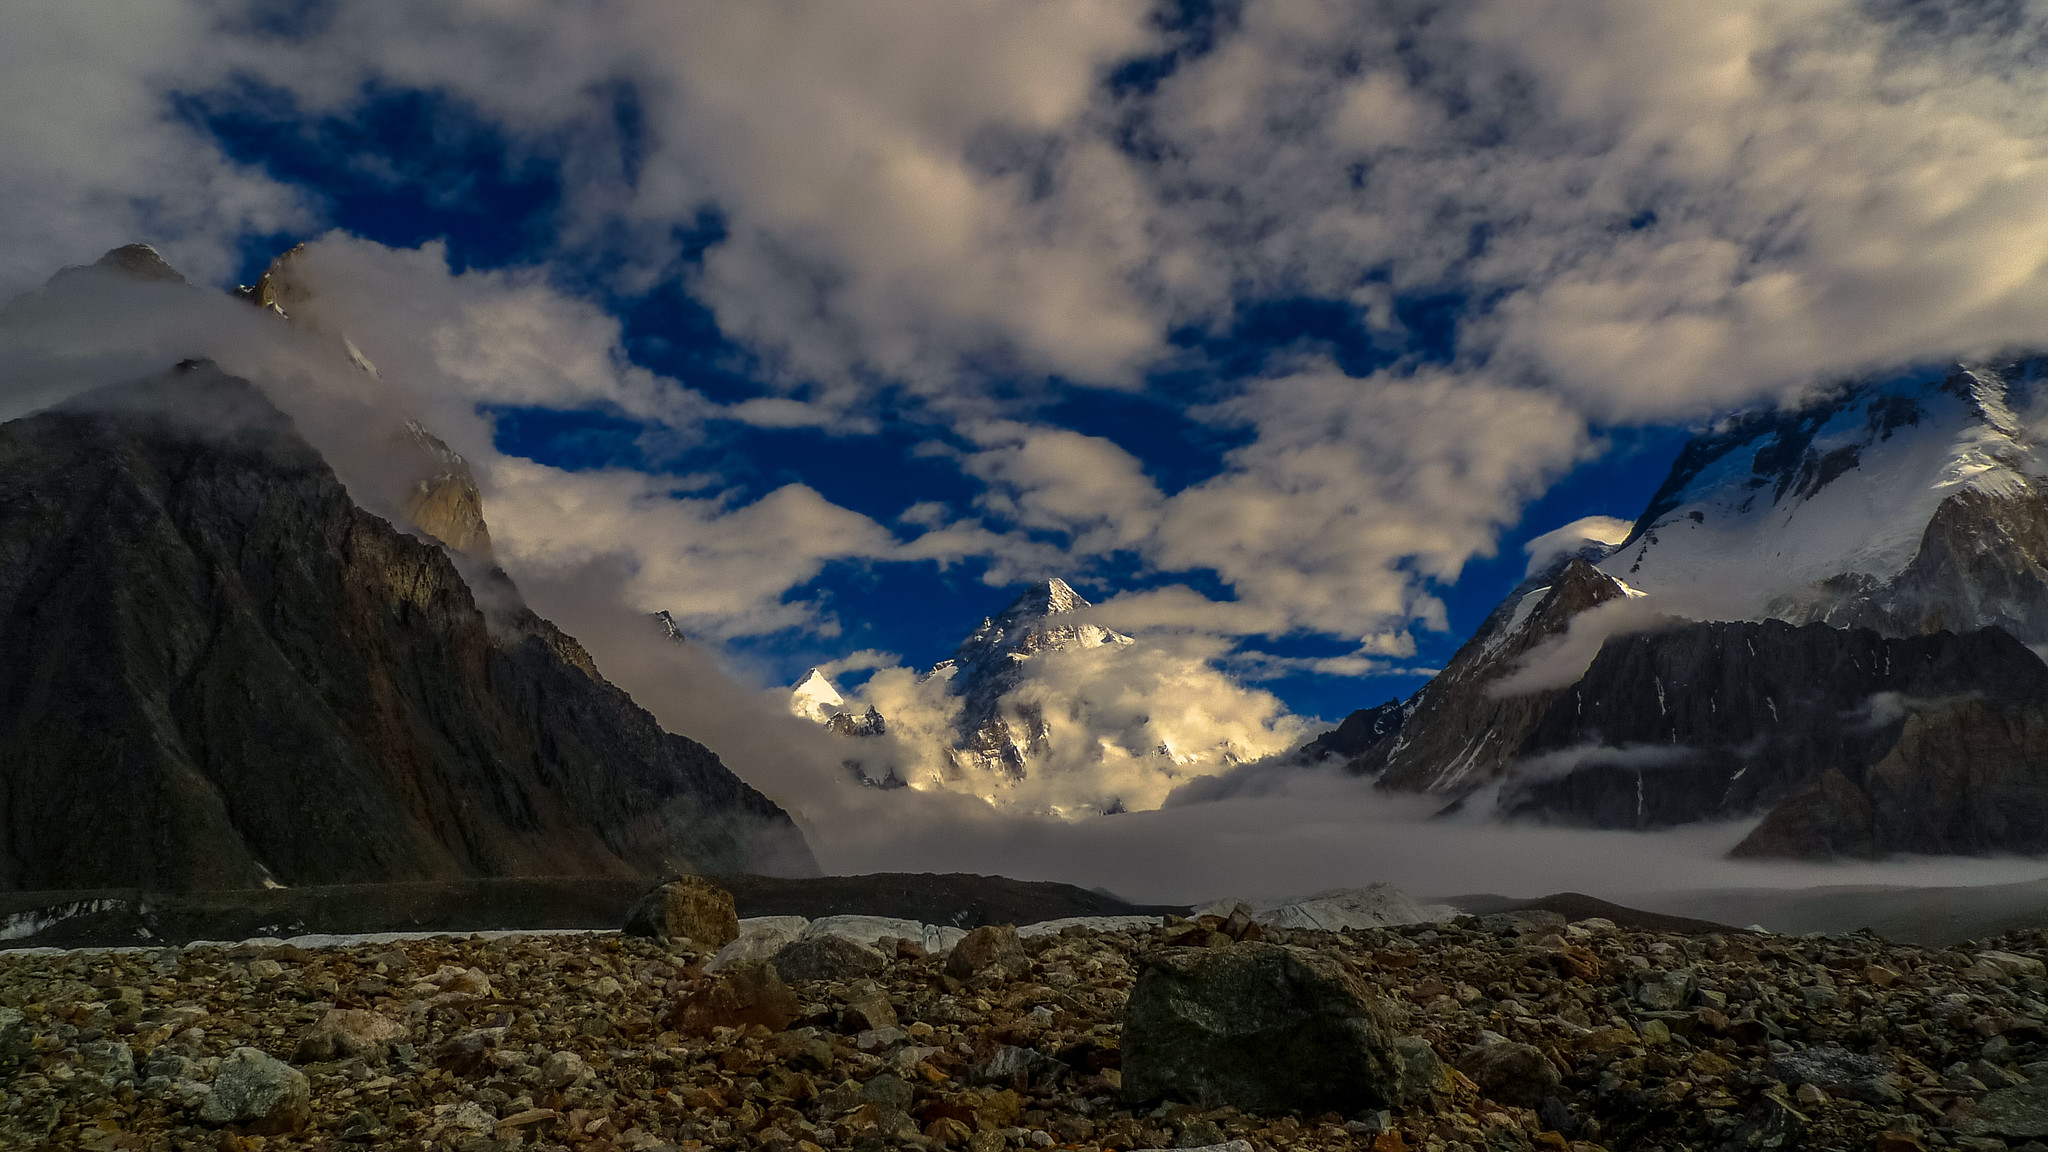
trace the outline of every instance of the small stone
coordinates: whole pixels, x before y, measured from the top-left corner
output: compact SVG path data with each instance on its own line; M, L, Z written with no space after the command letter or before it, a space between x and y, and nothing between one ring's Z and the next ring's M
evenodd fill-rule
M1647 1019L1640 1025L1639 1033L1643 1044L1647 1046L1660 1046L1670 1043L1671 1033L1668 1025L1661 1019Z
M712 951L721 949L740 937L739 925L732 896L728 891L699 876L682 876L663 883L645 895L628 912L623 930L630 936L665 938L687 938L700 947Z
M868 1081L861 1091L861 1100L881 1106L906 1111L910 1108L914 1093L912 1086L893 1073L883 1073Z
M284 972L284 966L277 961L266 957L253 960L248 967L249 976L258 980L273 980L281 977Z
M856 1032L898 1029L899 1020L893 1006L887 996L871 983L864 982L857 987L840 1016L841 1030Z
M229 1124L244 1124L249 1131L261 1134L297 1132L310 1117L311 1087L304 1073L254 1048L239 1047L224 1058L198 1116L202 1122L217 1126Z
M1689 1003L1696 988L1695 974L1689 969L1678 969L1645 978L1636 995L1637 1002L1644 1008L1651 1011L1673 1011L1683 1008Z
M999 1045L989 1056L970 1067L969 1077L972 1082L984 1084L1009 1085L1018 1077L1023 1077L1027 1083L1041 1069L1048 1065L1049 1061L1033 1049L1010 1045Z
M424 982L434 986L443 992L475 997L488 997L492 990L488 976L478 968L463 968L451 965L443 965L433 975L426 977Z
M547 1057L540 1070L540 1082L542 1086L551 1089L559 1089L580 1086L593 1079L593 1073L586 1062L577 1054L569 1052L555 1052Z

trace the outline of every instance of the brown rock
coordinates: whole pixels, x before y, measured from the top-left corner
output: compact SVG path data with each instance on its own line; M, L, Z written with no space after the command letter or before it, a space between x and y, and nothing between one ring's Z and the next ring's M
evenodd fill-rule
M628 936L686 938L703 948L716 950L738 938L739 930L734 902L730 893L701 877L683 876L666 882L646 894L628 912L624 929Z
M666 1020L670 1027L689 1035L706 1035L715 1027L742 1028L758 1024L772 1032L784 1031L802 1014L797 997L770 963L756 961L733 965L710 982L685 994L671 1009Z
M1469 1049L1458 1061L1458 1069L1470 1078L1491 1099L1522 1107L1535 1108L1541 1105L1545 1097L1555 1094L1562 1083L1558 1070L1540 1050L1531 1045L1518 1043L1494 1043Z
M300 1037L294 1057L296 1063L315 1063L356 1058L379 1062L386 1057L392 1044L404 1040L407 1034L403 1025L380 1013L361 1009L330 1009L321 1020L307 1029Z
M1029 967L1029 959L1023 949L1015 928L1009 925L986 925L975 929L954 946L945 968L945 974L963 981L992 968L998 968L1007 974L1019 971Z
M893 1006L886 996L877 991L857 996L849 1002L841 1014L841 1028L848 1031L865 1031L896 1027L899 1021Z

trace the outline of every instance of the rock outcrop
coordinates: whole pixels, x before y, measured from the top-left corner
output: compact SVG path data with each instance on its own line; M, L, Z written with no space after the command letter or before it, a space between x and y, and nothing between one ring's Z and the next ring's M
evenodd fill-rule
M528 611L493 627L446 551L358 508L318 454L253 386L196 362L162 378L92 393L61 408L0 426L0 776L7 792L0 834L0 887L177 889L510 875L600 875L814 867L789 817L692 740L668 733L598 672L579 644Z
M1207 949L1172 949L1156 954L1140 973L1125 1011L1122 1041L1122 1078L1125 1097L1138 1104L1165 1098L1209 1106L1230 1105L1256 1114L1337 1112L1354 1114L1399 1102L1403 1071L1391 1022L1380 1005L1377 990L1348 973L1336 960L1318 953L1260 942L1238 942Z
M1868 767L1831 768L1778 804L1733 851L1738 857L1881 857L1895 853L2038 854L2048 850L2048 702L1999 703L1978 696L1902 705L1907 713L1889 750Z
M1561 689L1551 688L1502 695L1497 688L1542 644L1563 636L1580 613L1627 596L1626 586L1576 556L1541 581L1532 581L1498 608L1437 676L1412 697L1398 726L1382 721L1390 732L1347 761L1352 771L1378 775L1384 788L1461 797L1501 777Z
M2048 806L2048 671L2029 646L2048 641L2048 460L2037 437L2048 356L1852 384L1801 408L1737 416L1690 442L1623 542L1580 549L1553 575L1530 580L1508 597L1439 675L1399 709L1364 709L1302 751L1309 760L1334 754L1391 790L1440 794L1459 804L1484 790L1505 814L1637 830L1770 813L1736 854L1875 857L1895 853L2039 852L2048 840L2035 830ZM1624 595L1638 608L1604 607Z
M1519 750L1519 773L1500 793L1503 810L1609 827L1653 828L1764 811L1834 773L1858 782L1902 740L1910 705L1975 697L1996 713L2030 709L2048 694L2048 666L2002 630L1889 638L1870 631L1767 622L1700 624L1609 639L1581 680L1555 700ZM1970 851L1983 842L1980 833L1952 823L1943 851ZM2048 789L2048 762L2038 762L2037 788ZM1895 841L1882 851L1905 849Z

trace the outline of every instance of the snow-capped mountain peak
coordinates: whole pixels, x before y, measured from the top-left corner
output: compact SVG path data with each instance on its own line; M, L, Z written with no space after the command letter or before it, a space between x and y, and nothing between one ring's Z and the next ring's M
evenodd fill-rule
M954 662L961 671L955 676L956 692L969 693L976 678L1041 652L1131 644L1133 638L1101 626L1083 622L1063 622L1056 619L1094 606L1064 581L1056 577L1032 585L995 616L987 618L956 650Z
M1935 535L1960 531L1973 539L1989 520L2033 521L2043 500L2044 461L2030 426L2037 416L2035 386L2048 361L2036 357L1998 366L1961 366L1941 378L1912 377L1859 384L1796 411L1767 411L1744 416L1690 442L1626 540L1600 564L1606 572L1657 598L1664 610L1696 619L1785 619L1873 623L1870 613L1924 613L1929 575L1912 571L1940 560L1928 547ZM1999 623L2031 643L2048 639L2048 622L2004 611L1973 592L1948 589L1941 619L1952 628ZM2042 560L2021 538L2001 565L2026 579L2038 574ZM1951 524L1968 506L1971 529ZM1924 630L1893 620L1891 630Z
M821 724L829 722L834 714L845 709L845 700L834 684L820 669L814 667L792 688L790 707L792 713Z

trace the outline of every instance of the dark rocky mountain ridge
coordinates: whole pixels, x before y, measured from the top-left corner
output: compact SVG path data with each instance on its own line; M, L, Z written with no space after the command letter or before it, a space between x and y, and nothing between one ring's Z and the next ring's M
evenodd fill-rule
M167 376L101 392L0 428L0 888L128 886L173 889L553 874L634 876L657 871L816 870L790 818L691 739L667 733L600 674L576 641L523 609L488 622L448 552L357 507L325 462L256 388L207 364L186 364Z
M2046 360L2022 357L1996 366L1963 367L1925 385L1890 380L1847 387L1802 409L1733 418L1688 444L1623 544L1564 557L1511 593L1442 671L1398 710L1364 709L1302 751L1310 760L1334 755L1389 790L1434 793L1461 804L1484 794L1503 815L1618 828L1654 828L1767 814L1737 855L1808 856L2048 851L2048 668L2028 645L2048 640L2048 509L2028 417ZM1584 671L1570 687L1507 691L1512 676L1556 647L1585 612L1627 595L1638 596L1636 616L1611 621ZM1757 557L1798 554L1809 568L1830 546L1844 549L1836 575L1769 593L1756 617L1689 619L1685 588L1719 583L1738 595L1781 578ZM1650 593L1624 584L1641 573Z

